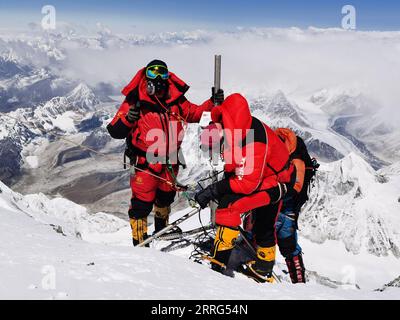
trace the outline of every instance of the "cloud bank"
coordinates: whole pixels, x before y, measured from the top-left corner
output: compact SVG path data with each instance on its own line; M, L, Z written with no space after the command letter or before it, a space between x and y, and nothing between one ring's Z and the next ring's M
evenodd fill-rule
M322 89L353 94L364 94L371 98L386 113L390 113L390 119L400 114L398 106L400 95L398 88L400 81L400 32L357 32L338 29L321 29L311 28L303 30L296 28L282 29L276 28L258 29L239 29L232 32L219 32L199 31L145 35L128 35L114 34L109 30L99 30L95 36L82 36L70 29L67 36L57 35L48 40L49 48L60 50L65 57L57 63L57 72L69 78L81 79L91 85L99 83L110 83L119 88L125 85L138 69L154 58L164 59L171 69L192 86L187 96L199 102L209 96L213 78L213 54L222 54L222 84L227 93L240 92L250 97L268 94L280 89L289 96L299 94L310 95Z

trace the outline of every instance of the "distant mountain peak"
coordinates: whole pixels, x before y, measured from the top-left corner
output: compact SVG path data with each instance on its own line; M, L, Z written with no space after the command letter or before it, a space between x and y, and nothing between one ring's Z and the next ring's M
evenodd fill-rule
M283 91L279 90L272 96L272 98L267 104L266 108L268 112L270 117L280 119L284 117L289 118L299 125L303 127L307 127L309 126L297 106L297 105L291 103L287 98Z
M350 180L355 179L359 182L360 186L363 190L369 190L371 186L377 183L386 183L387 179L380 172L375 170L362 156L357 154L353 152L351 152L344 157L338 162L340 166L339 168L342 176L342 180Z
M79 83L68 95L67 93L66 97L69 103L75 107L77 107L80 109L92 110L94 106L100 103L92 89L84 83Z
M18 63L18 55L11 49L8 50L0 53L0 60L2 60L4 61Z
M355 93L349 94L344 92L333 96L325 101L321 108L327 113L333 116L340 116L356 114L362 113L363 114L368 113L375 110L377 102L368 97L361 93Z
M67 95L71 97L77 96L81 96L94 95L92 90L84 83L81 82Z

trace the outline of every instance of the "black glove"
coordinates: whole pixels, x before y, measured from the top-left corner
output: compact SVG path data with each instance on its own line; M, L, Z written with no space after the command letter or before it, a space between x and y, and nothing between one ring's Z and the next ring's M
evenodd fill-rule
M273 204L277 203L278 202L282 199L283 199L285 195L286 195L288 190L286 184L278 182L278 184L277 186L266 190L270 197L270 203Z
M212 87L212 92L211 101L216 105L221 105L224 100L224 93L223 89L218 89L217 93L216 91L215 93L215 87Z
M140 119L140 109L138 104L130 106L130 108L126 116L126 120L131 123L133 123Z
M206 188L198 192L195 196L195 200L200 206L203 210L206 207L211 200L215 200L219 198L219 193L217 189L217 184L215 183L210 185Z

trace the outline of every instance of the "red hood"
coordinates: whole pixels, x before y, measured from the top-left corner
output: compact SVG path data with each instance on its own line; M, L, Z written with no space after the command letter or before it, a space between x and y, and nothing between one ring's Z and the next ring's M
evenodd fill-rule
M138 88L139 96L139 100L146 101L151 103L155 103L147 93L146 87L145 68L140 69L129 83L121 92L126 97L130 92L136 88ZM190 88L184 81L177 77L174 73L170 72L168 81L169 83L169 97L166 102L168 104L180 98Z
M242 133L243 139L247 133L247 129L251 129L252 118L247 100L243 96L238 93L234 93L227 97L221 105L213 108L211 115L212 121L218 123L222 123L224 129L231 130L232 133L234 129L242 129Z

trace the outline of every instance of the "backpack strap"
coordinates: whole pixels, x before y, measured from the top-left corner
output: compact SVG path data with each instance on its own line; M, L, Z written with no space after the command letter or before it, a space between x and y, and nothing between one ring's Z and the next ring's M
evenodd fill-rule
M282 168L282 169L278 171L274 168L267 162L267 167L271 169L275 174L275 175L279 175L282 172L289 169L290 168L290 164L291 162L290 157L289 159Z

